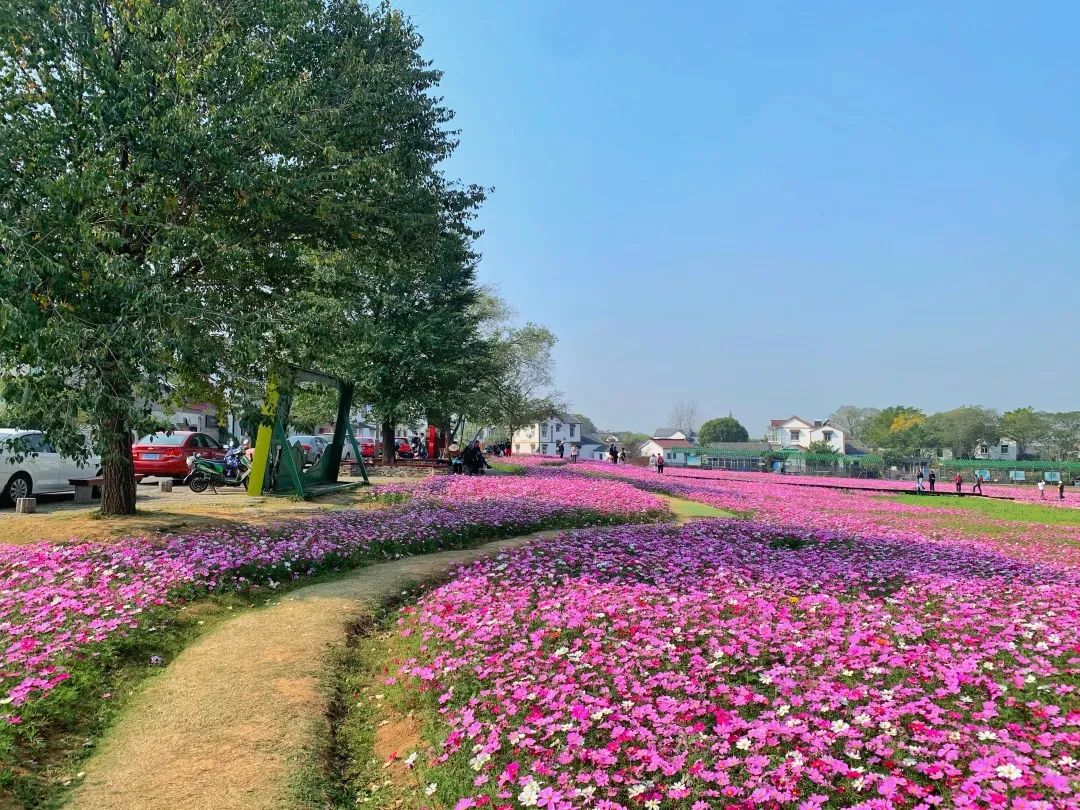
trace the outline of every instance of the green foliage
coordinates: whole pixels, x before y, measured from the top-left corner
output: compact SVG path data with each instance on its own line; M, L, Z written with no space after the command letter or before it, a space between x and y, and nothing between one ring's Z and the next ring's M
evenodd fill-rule
M865 428L864 440L872 447L879 449L890 449L903 456L916 454L923 445L922 423L926 420L923 412L915 407L898 405L886 408L876 414Z
M293 393L289 416L290 423L299 433L313 433L322 425L334 423L337 415L339 392L326 386L310 383L304 383Z
M552 363L551 352L557 340L553 333L545 327L529 323L521 327L504 326L494 332L490 340L490 350L496 372L490 386L485 388L483 401L478 404L478 416L481 421L506 427L510 435L523 426L545 419L562 408L557 395L551 390L552 376Z
M580 430L582 434L595 434L599 432L599 430L593 421L582 413L575 413L571 414L580 424Z
M976 406L965 406L948 411L933 414L925 420L922 426L922 441L924 447L945 448L950 450L955 458L970 458L978 445L982 443L996 443L1001 436L1000 417L996 411Z
M617 434L619 440L626 449L629 456L637 457L640 453L641 446L651 438L648 434L625 431Z
M483 194L446 184L435 168L454 148L448 113L430 93L439 77L419 55L420 38L399 13L384 5L373 11L351 0L261 0L228 5L199 0L117 3L62 0L7 5L0 19L0 101L6 114L0 148L0 368L15 370L4 388L28 422L46 429L55 445L76 455L83 450L77 424L84 413L95 428L95 448L105 457L105 512L130 512L135 508L129 436L150 426L150 403L165 399L180 380L204 380L233 402L251 402L265 378L268 361L313 364L337 352L340 369L354 373L382 416L396 416L460 377L461 336L472 291L469 218Z
M813 455L820 455L840 457L842 454L838 453L830 443L822 440L818 440L810 443L807 447L806 454Z
M743 442L749 440L749 434L746 428L736 419L732 415L708 420L702 425L698 437L699 443L704 444L723 442Z
M837 408L828 418L829 423L844 431L847 439L857 441L866 441L866 432L879 414L880 410L876 408L867 408L849 405L844 405Z
M1018 455L1023 455L1026 447L1034 440L1045 436L1050 425L1050 421L1047 416L1036 411L1031 407L1021 407L1008 412L1002 415L1000 424L1002 435L1017 442L1018 446Z

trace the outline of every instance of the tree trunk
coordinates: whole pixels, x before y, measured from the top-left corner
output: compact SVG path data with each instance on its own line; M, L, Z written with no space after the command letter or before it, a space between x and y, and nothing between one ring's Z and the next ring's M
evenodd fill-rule
M131 430L126 417L121 413L114 413L104 421L101 427L104 450L102 461L103 478L101 512L105 515L133 515L136 510L136 486L133 467Z
M394 432L394 422L388 419L383 421L382 425L383 443L383 455L385 463L393 465L396 461L396 445Z

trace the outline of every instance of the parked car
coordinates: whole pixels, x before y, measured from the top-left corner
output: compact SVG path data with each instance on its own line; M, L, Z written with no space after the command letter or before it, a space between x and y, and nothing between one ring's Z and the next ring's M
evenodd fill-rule
M183 480L189 471L186 461L187 457L197 454L205 458L224 460L226 449L217 439L205 433L189 431L174 431L170 433L159 431L141 438L132 448L135 474Z
M293 435L288 438L290 444L300 443L304 453L304 461L305 465L311 465L317 462L329 444L328 440L322 436L316 435Z
M374 439L361 439L359 442L361 454L363 458L374 458L376 451L376 445Z
M397 457L401 459L410 459L414 458L414 450L408 438L396 438L395 441Z
M85 478L96 477L100 472L101 462L99 456L90 456L86 461L81 463L56 451L41 432L28 430L0 429L0 494L0 499L5 505L9 505L19 498L32 496L37 493L70 492L74 488L67 482L72 478ZM16 456L21 456L21 460L16 461Z

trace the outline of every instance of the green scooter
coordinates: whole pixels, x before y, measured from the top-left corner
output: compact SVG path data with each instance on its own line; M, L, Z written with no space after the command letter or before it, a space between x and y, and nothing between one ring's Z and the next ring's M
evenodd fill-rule
M187 462L190 471L184 481L193 492L200 493L211 487L216 494L216 486L245 487L252 467L241 447L230 447L223 460L219 461L200 457L196 454L188 457Z

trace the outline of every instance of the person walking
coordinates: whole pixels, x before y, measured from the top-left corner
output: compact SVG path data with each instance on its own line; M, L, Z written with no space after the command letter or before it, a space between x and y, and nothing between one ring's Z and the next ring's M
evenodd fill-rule
M1058 491L1060 500L1065 500L1065 482L1063 478L1060 478L1058 482Z
M1045 480L1038 480L1037 487L1040 494L1040 499L1045 499Z
M963 478L961 473L958 471L954 478L955 489L957 494L961 494L962 490Z
M924 476L921 466L917 472L916 481L916 489L917 493L923 493L923 486Z
M663 474L665 465L664 458L662 454L657 454L657 470L658 474Z
M576 463L578 459L579 451L579 446L576 444L572 444L570 450L570 459L571 463Z
M931 469L928 476L929 488L929 492L935 492L936 482L936 475L935 470Z
M562 440L559 440L556 446L557 454L560 459L564 459L564 444Z
M627 463L627 456L625 447L620 450L619 459L622 463Z
M649 459L649 466L651 470L655 472L657 467L657 458L656 454L650 454Z
M618 463L618 451L614 443L612 443L609 448L609 452L608 453L611 463L616 464Z
M974 475L974 479L972 491L973 494L978 493L976 494L982 495L982 479L978 471L975 471Z

